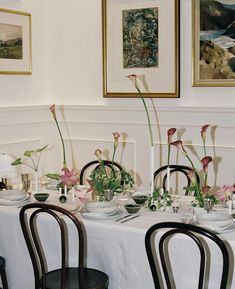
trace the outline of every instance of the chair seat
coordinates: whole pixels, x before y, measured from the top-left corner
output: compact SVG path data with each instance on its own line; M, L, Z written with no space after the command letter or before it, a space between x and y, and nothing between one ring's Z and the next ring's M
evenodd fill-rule
M61 288L66 289L104 289L108 288L108 276L104 273L96 269L84 268L84 283L81 287L79 286L78 277L78 268L66 268L65 271L65 277L66 283L65 287L61 287L61 277L62 271L63 270L59 269L46 273L46 289L57 289Z

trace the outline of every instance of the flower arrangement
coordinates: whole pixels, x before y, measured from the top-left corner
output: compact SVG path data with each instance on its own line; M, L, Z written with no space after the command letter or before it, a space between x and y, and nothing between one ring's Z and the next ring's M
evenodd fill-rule
M224 186L220 187L216 193L217 198L222 202L227 202L225 201L230 200L232 199L232 195L235 191L235 185L222 185Z
M23 155L25 157L29 159L30 159L31 163L30 165L27 161L27 159L23 160L22 157L17 158L14 162L11 163L11 165L15 166L19 165L23 165L27 167L28 167L34 171L35 179L35 191L38 192L38 175L39 165L41 157L42 152L48 147L48 145L44 146L44 147L32 150L26 150Z
M97 194L100 202L105 200L105 190L110 190L117 193L122 192L127 186L132 187L134 183L134 181L131 175L123 169L119 171L114 165L114 161L120 135L116 132L113 133L114 139L113 152L112 156L111 165L110 169L106 167L102 158L102 151L98 149L94 152L100 163L100 165L95 169L91 173L89 182L92 188Z
M47 177L52 179L60 181L60 182L58 185L58 187L62 187L67 186L67 188L71 188L77 184L78 182L78 177L74 170L69 170L67 166L66 155L64 140L60 129L56 114L55 104L54 104L49 108L55 121L59 134L61 141L63 152L63 166L61 170L63 173L62 175L55 173L50 173L46 174Z
M34 171L34 172L38 172L40 160L41 158L41 154L48 146L49 145L44 146L44 147L33 150L26 150L23 155L25 157L31 160L31 164L29 164L27 163L27 159L23 160L22 157L17 158L14 162L11 163L11 165L15 166L19 165L23 165L28 167Z
M151 148L150 153L150 188L151 194L153 193L154 189L154 150L154 146L152 128L150 118L147 106L143 96L139 87L137 79L137 75L133 74L129 75L128 74L127 78L130 79L138 93L142 101L146 114L148 123L149 135Z
M212 160L211 156L207 156L206 145L206 135L207 129L211 125L207 124L201 127L201 136L203 144L204 153L204 157L201 159L201 163L203 170L203 182L201 186L198 183L196 177L195 172L197 172L195 167L188 153L184 147L182 142L183 141L179 140L169 143L172 145L176 147L187 159L189 161L192 168L188 175L191 181L192 186L185 188L189 191L195 191L195 205L200 207L204 207L204 200L209 199L214 203L217 203L217 198L215 194L211 191L211 187L208 184L208 168L210 162L211 164Z
M148 208L153 211L154 211L157 209L161 209L165 210L166 208L171 206L174 200L172 196L170 195L168 191L164 191L163 188L155 188L155 189L151 197L149 198L148 203Z

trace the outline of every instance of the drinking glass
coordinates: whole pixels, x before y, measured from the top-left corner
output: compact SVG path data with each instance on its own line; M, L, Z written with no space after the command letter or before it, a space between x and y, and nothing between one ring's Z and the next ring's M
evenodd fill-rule
M193 212L193 208L191 203L187 202L180 202L179 211L181 222L184 223L189 224L193 222L194 217Z

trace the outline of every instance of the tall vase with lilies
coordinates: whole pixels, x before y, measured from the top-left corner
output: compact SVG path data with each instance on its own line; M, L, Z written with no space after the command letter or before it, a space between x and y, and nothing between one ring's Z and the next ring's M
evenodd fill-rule
M154 146L152 128L150 118L150 117L146 103L138 84L137 77L137 75L133 74L129 75L126 77L129 78L134 85L134 86L138 93L140 98L141 98L146 114L148 125L149 132L150 146L150 172L149 170L150 176L150 191L151 195L153 194L154 190Z
M114 141L113 150L111 162L111 167L107 167L102 157L103 152L99 149L96 149L95 154L100 164L99 166L92 171L89 182L93 190L98 196L99 201L103 201L107 200L105 195L105 191L109 190L110 191L118 193L123 192L124 189L128 187L132 187L134 183L132 176L124 169L120 170L117 169L114 164L115 160L115 156L117 149L120 135L116 132L113 133Z
M63 173L64 174L50 173L46 174L47 177L59 181L58 187L62 187L66 186L66 188L71 188L77 184L78 182L78 177L74 170L75 169L70 170L68 169L67 164L66 157L66 153L64 141L60 128L59 124L57 119L56 112L55 104L54 104L49 108L52 114L54 120L56 124L60 138L62 146L63 154L63 166L61 170Z
M191 181L191 186L186 190L190 191L194 191L195 193L195 204L199 207L204 207L204 203L206 199L210 199L213 203L217 203L217 198L215 194L211 191L211 187L208 184L208 169L209 163L213 162L212 161L212 157L211 156L207 156L206 145L206 134L207 130L210 125L206 125L202 126L201 131L201 136L203 144L204 156L201 160L202 170L203 168L203 181L201 187L197 180L195 172L197 171L192 160L183 145L182 141L180 140L174 141L176 142L171 142L171 145L177 147L180 152L186 157L190 164L192 168L188 175Z

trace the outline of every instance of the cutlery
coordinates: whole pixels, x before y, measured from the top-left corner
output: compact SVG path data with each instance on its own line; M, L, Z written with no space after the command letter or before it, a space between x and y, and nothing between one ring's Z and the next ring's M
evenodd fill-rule
M137 215L132 215L134 216L127 218L129 219L125 219L121 221L120 222L120 223L124 223L135 218L139 217L141 215L139 214Z
M117 219L115 219L116 222L120 221L126 218L131 216L131 214L126 214L126 215Z

